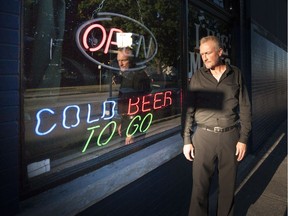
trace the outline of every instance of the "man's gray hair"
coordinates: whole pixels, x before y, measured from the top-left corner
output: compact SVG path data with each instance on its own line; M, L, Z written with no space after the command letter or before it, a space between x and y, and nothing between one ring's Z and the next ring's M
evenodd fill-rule
M215 36L211 35L209 36L208 36L201 38L200 43L200 45L208 41L212 41L215 42L216 46L216 48L223 48L222 44L219 38Z

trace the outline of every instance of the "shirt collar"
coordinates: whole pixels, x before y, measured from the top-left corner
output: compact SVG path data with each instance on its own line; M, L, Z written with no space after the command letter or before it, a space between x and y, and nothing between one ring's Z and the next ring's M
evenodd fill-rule
M225 69L224 73L228 73L232 70L230 65L226 62L225 64L226 66L226 71ZM205 65L204 65L202 69L203 72L208 72L206 73L210 72L210 69L207 69Z

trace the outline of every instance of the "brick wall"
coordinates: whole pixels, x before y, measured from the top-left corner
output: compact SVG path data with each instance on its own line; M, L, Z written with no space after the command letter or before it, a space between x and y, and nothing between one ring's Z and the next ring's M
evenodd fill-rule
M18 210L19 202L19 141L20 127L19 123L20 115L20 39L20 0L0 0L0 82L0 162L0 176L1 180L0 189L0 203L1 215L13 215Z

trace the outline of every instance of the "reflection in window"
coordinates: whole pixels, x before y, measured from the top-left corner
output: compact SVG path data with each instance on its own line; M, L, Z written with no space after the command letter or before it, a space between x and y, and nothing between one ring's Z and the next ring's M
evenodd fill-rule
M203 10L196 8L192 5L189 5L189 20L195 21L189 23L189 32L188 30L189 38L188 42L189 56L189 66L188 77L190 78L196 70L200 68L203 64L199 52L199 42L202 37L209 35L214 35L220 38L223 46L223 53L222 57L225 59L222 59L230 64L232 56L232 32L230 24L222 20Z
M24 109L25 141L23 149L23 165L26 170L27 185L37 182L45 185L46 177L57 176L61 171L105 154L113 150L139 141L180 125L180 103L179 46L179 4L175 1L164 2L159 0L149 4L144 1L105 1L102 8L98 8L101 1L85 0L81 1L59 0L32 1L24 0L24 25L23 76L25 81L24 98ZM121 50L117 42L117 33L130 33L132 42L125 51L125 55L119 56ZM124 16L104 16L101 12L108 12ZM80 50L79 44L85 48ZM157 44L152 39L151 32ZM83 31L78 30L83 27Z
M219 6L223 8L224 8L224 5L223 0L212 0L213 2L214 3Z

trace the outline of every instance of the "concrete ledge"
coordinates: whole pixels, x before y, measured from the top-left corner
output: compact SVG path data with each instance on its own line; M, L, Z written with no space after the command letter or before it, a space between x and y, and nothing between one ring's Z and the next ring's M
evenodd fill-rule
M142 150L112 163L85 175L36 196L26 200L21 203L21 213L17 215L41 216L74 215L108 196L132 182L178 155L182 152L182 139L179 133L148 147Z

